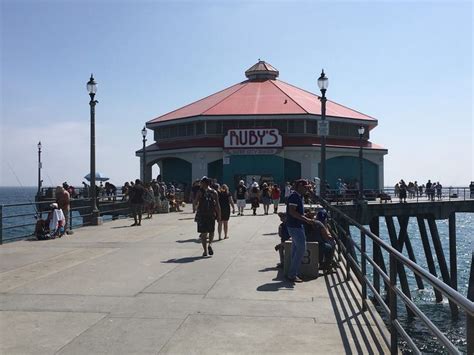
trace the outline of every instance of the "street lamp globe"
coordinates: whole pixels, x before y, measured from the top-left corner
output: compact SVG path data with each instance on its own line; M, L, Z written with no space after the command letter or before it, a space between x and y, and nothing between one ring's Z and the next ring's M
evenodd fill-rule
M90 79L87 83L87 91L88 91L90 95L95 95L97 90L97 84L94 79L93 76L93 74L92 73Z
M358 129L358 132L360 136L363 136L365 132L365 128L362 126L361 125Z
M144 126L141 132L142 134L142 136L144 139L147 135L147 130L145 126Z
M37 146L40 151L42 147L41 141L39 141L39 144L38 142Z
M324 69L323 69L319 78L318 79L318 86L321 91L324 90L326 90L328 87L328 76L327 78L324 72Z

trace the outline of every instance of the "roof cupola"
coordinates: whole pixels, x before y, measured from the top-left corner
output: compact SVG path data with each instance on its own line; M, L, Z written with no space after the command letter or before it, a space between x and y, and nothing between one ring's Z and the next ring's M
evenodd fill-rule
M247 70L245 72L246 77L251 81L262 81L270 79L271 80L275 80L279 75L278 70L269 64L264 61L259 59L259 61Z

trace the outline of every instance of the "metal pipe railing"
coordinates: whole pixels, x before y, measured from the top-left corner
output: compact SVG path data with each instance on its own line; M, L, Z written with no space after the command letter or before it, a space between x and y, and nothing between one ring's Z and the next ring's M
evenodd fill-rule
M345 223L349 223L359 229L361 237L361 245L360 247L349 237L344 238L350 243L361 253L361 260L360 269L358 264L350 254L344 245L340 246L346 260L347 274L349 273L350 265L352 265L355 273L361 275L360 279L362 290L361 294L363 305L366 300L368 286L380 304L383 304L382 297L371 283L366 274L366 263L369 262L373 267L374 273L377 272L388 286L389 303L388 312L390 321L391 339L391 353L398 353L398 335L400 334L407 342L408 346L418 353L420 352L413 341L406 333L398 322L397 305L397 297L413 312L447 349L451 353L459 353L459 351L449 340L409 298L396 286L397 276L397 264L406 266L410 269L417 275L424 279L467 313L468 319L474 317L474 302L472 302L458 292L429 273L391 246L356 221L351 218L335 207L330 205L326 200L320 200L321 204L335 215L343 219ZM390 267L388 276L367 253L365 245L366 241L365 236L369 237L372 241L388 252L390 260ZM337 223L337 229L343 230L343 228ZM474 339L468 339L468 345L474 341ZM387 312L387 306L381 307Z

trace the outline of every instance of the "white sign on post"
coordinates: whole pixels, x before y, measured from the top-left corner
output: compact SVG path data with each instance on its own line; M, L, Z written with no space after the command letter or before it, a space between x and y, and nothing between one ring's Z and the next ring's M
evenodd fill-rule
M318 135L321 136L328 136L329 134L329 122L325 120L324 121L320 120L322 121L318 121Z

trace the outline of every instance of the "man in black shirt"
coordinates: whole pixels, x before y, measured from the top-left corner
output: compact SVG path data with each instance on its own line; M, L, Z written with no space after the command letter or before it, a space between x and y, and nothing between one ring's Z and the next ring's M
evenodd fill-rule
M144 201L145 191L141 181L137 178L134 185L130 191L130 197L131 211L134 219L134 223L130 226L141 226L142 213Z
M243 212L246 205L247 192L247 188L245 187L244 182L243 180L240 180L239 184L236 189L236 198L238 209L238 216L243 216Z
M200 180L200 189L197 194L196 198L197 208L196 218L198 233L199 233L204 251L203 256L213 255L213 250L211 245L213 240L215 228L215 220L220 221L221 217L221 212L217 192L210 187L210 179L205 176Z

